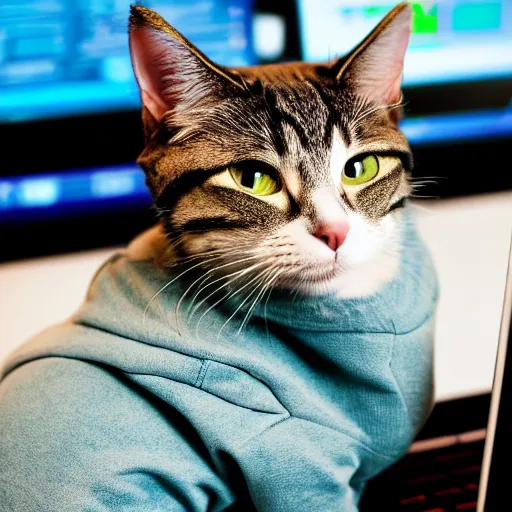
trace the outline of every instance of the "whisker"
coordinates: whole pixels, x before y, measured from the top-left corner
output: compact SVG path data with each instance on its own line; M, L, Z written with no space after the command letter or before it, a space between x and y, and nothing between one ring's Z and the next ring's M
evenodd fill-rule
M199 281L204 278L204 276L208 275L220 269L240 263L257 258L259 256L253 256L251 257L245 258L237 260L221 265L209 270L202 276L193 282L186 290L182 295L177 303L175 310L176 319L178 330L180 332L179 323L179 316L178 318L179 309L185 297L188 293L195 285Z
M194 295L192 299L192 304L199 294L207 288L213 285L219 281L225 279L227 276L223 276L219 278L210 283L203 288L200 288ZM239 271L237 271L231 274L229 274L228 277L233 275L247 271L247 269L242 269ZM209 270L205 275L209 274L222 267L216 267L216 268ZM232 263L236 263L242 261L244 260L242 260L238 260ZM257 255L254 255L253 258L257 257Z
M423 181L418 181L410 183L411 187L415 188L416 187L420 187L426 185L432 184L434 185L438 185L438 183L436 181L432 180L421 180Z
M438 180L439 179L448 179L448 177L446 176L420 176L416 177L412 176L410 176L407 178L411 181L421 180L426 179Z
M224 249L222 250L210 250L192 254L193 255L177 258L170 266L174 266L174 264L180 264L189 262L197 259L207 257L205 256L220 255L229 254L233 253L234 254L243 253L247 251L241 250L237 251L234 253L232 249Z
M250 272L259 266L263 265L267 262L260 262L246 269L241 270L215 280L207 285L197 292L193 299L197 297L202 291L220 281L229 278L229 281L215 290L209 294L194 306L193 310L189 313L189 320L191 320L195 313L203 303L204 303L211 297L217 293L224 288L228 286L241 277L246 274ZM238 276L235 279L230 279L234 276ZM192 307L193 300L191 305Z
M206 263L202 261L196 264L184 271L167 283L155 293L148 303L144 310L143 315L143 325L145 329L145 321L147 313L151 305L155 299L178 279L195 268ZM216 257L206 261L212 261L218 257Z
M240 335L244 327L249 320L252 313L257 304L260 299L264 294L266 290L271 283L276 280L279 275L279 269L275 275L269 280L268 279L266 284L264 281L261 291L257 295L254 300L251 306L247 312L237 332L236 336Z
M420 195L413 193L409 196L415 199L440 199L440 196L424 195Z
M236 315L244 305L249 299L258 289L261 282L261 276L257 276L258 281L254 286L250 292L234 311L228 318L221 327L217 336L217 340L219 339L221 334L223 330ZM243 287L245 288L247 286L247 285ZM239 290L240 292L243 288Z
M210 282L206 285L204 287L200 287L192 297L191 302L187 311L187 316L189 320L191 319L199 307L213 295L229 283L227 283L219 288L215 289L213 292L208 295L198 303L194 305L195 302L199 295L209 287L214 285L219 282L227 279L230 280L234 276L238 275L244 272L244 270L240 270L235 272L222 276Z
M256 276L240 288L223 296L212 305L208 308L206 310L201 316L198 321L196 325L196 338L198 338L199 330L199 326L202 320L207 314L224 300L228 300L236 295L241 292L261 276Z

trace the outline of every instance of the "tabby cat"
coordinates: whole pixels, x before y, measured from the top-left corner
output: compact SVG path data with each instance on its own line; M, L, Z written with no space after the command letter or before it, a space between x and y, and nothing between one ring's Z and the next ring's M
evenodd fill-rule
M408 176L412 161L408 142L397 126L402 108L401 83L404 56L410 32L411 10L405 3L393 9L354 51L330 64L291 63L228 69L212 62L154 11L133 6L129 26L132 62L141 93L146 146L138 161L144 171L162 222L152 240L160 238L160 258L165 264L189 259L206 275L206 286L226 288L246 286L244 300L256 303L272 286L310 295L334 293L340 298L368 296L397 273L402 205L410 191Z

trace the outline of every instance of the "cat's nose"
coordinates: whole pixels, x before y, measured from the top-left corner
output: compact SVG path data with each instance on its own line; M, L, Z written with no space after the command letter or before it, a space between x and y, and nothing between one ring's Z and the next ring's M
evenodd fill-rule
M332 221L330 222L320 223L314 232L313 235L326 243L331 250L336 251L344 242L349 231L349 226L348 222L338 221Z

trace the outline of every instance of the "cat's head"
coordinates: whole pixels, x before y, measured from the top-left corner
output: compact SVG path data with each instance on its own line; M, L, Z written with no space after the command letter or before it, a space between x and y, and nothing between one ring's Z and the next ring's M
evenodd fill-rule
M342 296L363 296L393 277L397 267L401 207L410 191L407 176L412 161L408 143L397 127L400 111L403 62L410 32L411 10L406 3L393 9L369 36L350 54L330 64L297 63L229 69L212 62L156 13L143 7L132 7L129 27L132 62L141 93L146 146L138 161L146 174L148 184L165 227L175 258L197 257L197 266L242 282L265 282L314 294L335 291Z

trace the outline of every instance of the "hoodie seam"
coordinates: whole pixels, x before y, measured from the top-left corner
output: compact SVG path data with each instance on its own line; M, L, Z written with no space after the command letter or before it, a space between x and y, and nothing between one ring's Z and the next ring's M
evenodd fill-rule
M203 360L196 379L194 383L194 386L198 388L202 389L202 385L204 381L206 375L211 362L210 360L204 359Z
M395 461L397 454L390 455L377 451L369 446L363 441L355 437L343 429L335 429L329 426L314 422L304 418L292 415L288 411L288 416L280 419L269 425L260 432L251 437L239 445L237 448L242 449L254 441L266 434L270 430L280 424L292 419L303 421L313 425L316 425L342 435L352 440L368 452L374 455L382 458L388 461Z
M407 335L421 328L435 313L431 310L435 307L436 301L432 300L432 306L429 311L421 320L418 324L411 328L398 332L395 327L395 325L391 318L392 327L388 330L376 330L372 331L362 330L341 330L333 328L334 329L325 329L325 326L317 325L319 326L301 327L299 328L290 324L281 323L282 326L292 330L293 331L315 333L325 333L348 334L359 334L378 335L383 334L400 336Z
M395 460L396 455L388 455L375 450L366 445L362 440L355 437L343 429L338 429L297 416L291 414L285 406L278 399L278 403L283 407L283 413L275 413L249 408L227 401L234 406L266 414L285 414L285 416L274 422L261 431L240 444L238 448L243 448L263 435L268 431L279 424L293 418L302 421L325 428L338 434L341 434L351 439L369 452L390 461ZM41 357L31 359L31 360L22 362L5 375L4 378L10 373L23 365L43 359L51 358L62 359L68 359L96 366L99 366L96 361L84 359L78 359L71 357L52 355L46 355ZM126 375L137 375L155 377L154 375L137 372L132 372L124 370L119 370ZM209 365L204 360L205 374ZM179 381L175 381L189 386L193 384ZM226 400L216 395L212 395L224 401ZM110 374L110 369L105 370ZM166 378L159 376L155 376L159 378Z

